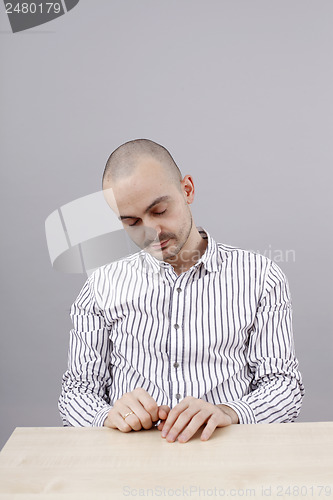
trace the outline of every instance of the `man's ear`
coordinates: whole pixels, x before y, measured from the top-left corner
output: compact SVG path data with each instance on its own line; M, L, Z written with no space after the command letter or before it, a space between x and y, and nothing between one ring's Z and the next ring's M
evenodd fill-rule
M190 204L193 202L194 198L194 194L195 190L193 180L191 175L186 175L182 181L181 182L182 188L181 188L185 198L186 203Z

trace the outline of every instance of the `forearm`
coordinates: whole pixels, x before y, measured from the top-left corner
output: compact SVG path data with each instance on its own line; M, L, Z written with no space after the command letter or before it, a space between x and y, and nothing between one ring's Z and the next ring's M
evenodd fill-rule
M225 403L239 415L239 423L247 424L266 423L276 423L291 422L295 420L299 414L304 393L304 389L299 373L294 376L290 376L279 374L271 374L262 378L258 383L257 388L238 401L229 402Z
M254 415L255 423L274 423L293 422L297 417L300 411L302 400L304 393L304 389L301 379L295 376L291 377L284 375L276 375L264 378L261 382L258 388L243 398L243 401L249 405Z
M238 401L229 404L239 415L241 423L259 423L292 422L299 414L304 393L304 388L295 353L292 326L292 306L288 283L284 274L276 264L271 262L265 280L261 297L257 307L255 319L249 333L249 339L247 353L247 360L250 371L253 377L250 387L250 392Z
M70 379L68 372L64 375L62 390L59 400L58 405L59 410L64 426L102 426L107 414L111 407L108 403L105 397L104 398L93 392L82 383L73 383Z
M73 327L70 332L68 360L68 368L62 379L62 390L59 400L58 407L64 426L102 426L110 408L108 391L111 385L110 356L112 345L110 341L110 325L105 322L103 309L96 299L95 288L95 272L86 281L76 300L72 305L70 315L73 323Z
M108 332L102 330L86 333L71 330L70 335L69 366L62 379L62 389L58 406L61 417L65 426L102 426L107 413L110 409L108 394L108 389L111 383L111 378L109 370L110 358L109 352L110 346L108 342Z

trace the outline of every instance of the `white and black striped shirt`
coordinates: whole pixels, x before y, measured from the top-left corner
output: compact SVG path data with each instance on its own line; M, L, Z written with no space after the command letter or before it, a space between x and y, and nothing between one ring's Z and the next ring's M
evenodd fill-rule
M59 409L65 426L101 426L114 402L127 392L141 386L154 398L158 405L166 404L172 408L183 398L190 395L215 404L226 404L237 412L240 423L292 422L299 414L304 390L293 344L291 299L287 280L280 268L268 258L256 253L216 243L208 232L198 227L201 236L208 239L208 245L200 260L187 271L177 275L170 264L158 260L143 250L127 257L99 268L87 280L71 309L73 328L70 333L69 364L63 380Z

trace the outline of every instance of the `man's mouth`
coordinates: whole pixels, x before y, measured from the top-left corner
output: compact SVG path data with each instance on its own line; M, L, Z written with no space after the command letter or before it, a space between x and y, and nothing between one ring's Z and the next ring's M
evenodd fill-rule
M169 242L169 238L168 240L165 240L156 244L152 244L151 247L155 249L164 248L167 244Z

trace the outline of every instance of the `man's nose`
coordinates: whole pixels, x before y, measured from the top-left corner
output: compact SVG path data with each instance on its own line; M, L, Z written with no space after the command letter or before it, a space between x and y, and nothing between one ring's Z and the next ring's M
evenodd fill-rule
M145 239L150 241L154 241L159 239L159 236L161 232L161 226L158 224L148 223L150 224L145 225Z

